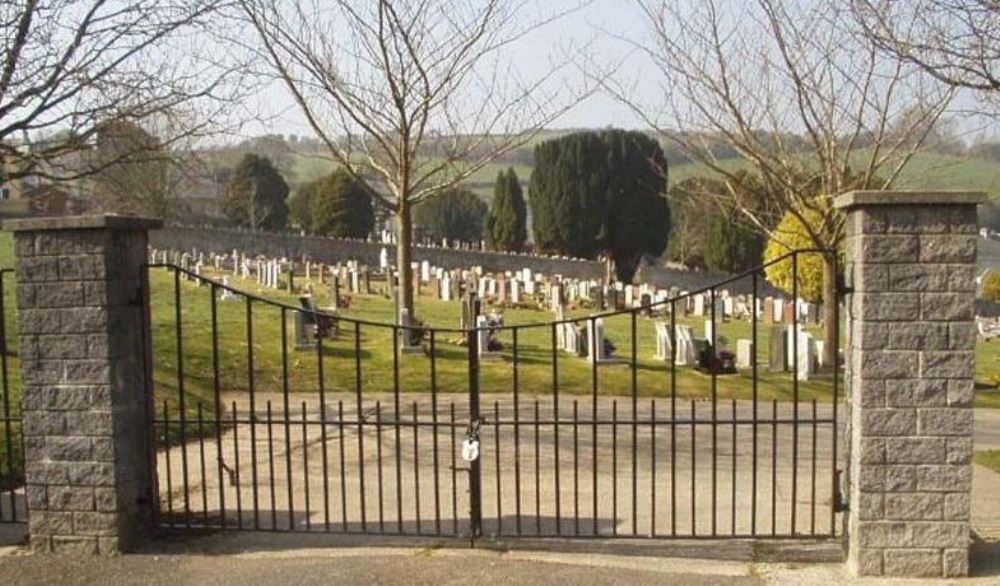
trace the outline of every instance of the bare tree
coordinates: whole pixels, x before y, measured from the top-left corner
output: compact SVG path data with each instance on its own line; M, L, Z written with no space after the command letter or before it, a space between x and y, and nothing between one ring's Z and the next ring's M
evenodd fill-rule
M86 181L77 182L81 192L89 195L95 207L103 212L142 215L171 220L184 217L190 212L184 199L188 192L185 186L195 183L205 174L203 157L191 140L179 140L189 130L159 127L158 123L165 120L159 116L154 116L138 122L122 119L112 119L100 124L94 136L92 148L78 157L82 164L77 168L89 171Z
M0 0L0 42L4 49L0 62L0 181L10 181L31 176L52 181L69 181L92 175L107 166L136 157L144 158L177 142L209 133L214 116L222 111L221 103L235 100L242 84L233 77L238 69L196 49L210 41L200 36L209 30L210 18L222 5L222 0L85 0ZM100 129L116 122L140 122L154 116L168 121L173 133L154 142L135 142L141 152L123 151L114 159L83 155L92 150Z
M877 45L891 52L901 59L916 65L937 79L950 85L990 93L1000 92L1000 4L995 0L911 0L907 2L893 2L889 0L853 0L853 7L859 22Z
M804 225L815 248L835 249L845 233L843 216L831 207L834 196L852 189L882 189L892 187L950 101L954 91L926 81L919 70L880 51L869 38L855 30L850 12L826 2L787 4L778 0L756 0L750 3L666 0L636 0L652 32L649 43L630 41L654 64L666 103L653 106L637 102L632 86L620 81L607 87L669 142L676 143L692 158L722 179L728 188L715 196L720 205L734 205L751 224L772 238L780 217L791 213ZM823 285L826 323L831 324L835 315L835 262L827 256ZM757 191L740 189L740 169L748 167L763 186L766 201L745 197ZM728 146L743 159L736 165L715 156L720 143ZM832 327L827 327L826 359L833 362L838 344Z
M270 73L283 83L334 161L352 174L373 184L372 195L395 214L397 238L396 262L400 281L398 320L405 308L412 317L414 308L411 266L413 206L462 182L493 159L521 145L588 94L587 89L569 89L560 74L573 61L568 58L551 62L541 74L526 80L506 57L507 48L533 31L559 18L563 13L544 14L534 19L525 18L534 3L496 0L378 0L359 2L352 0L241 0L243 14L257 33L256 49L270 65Z

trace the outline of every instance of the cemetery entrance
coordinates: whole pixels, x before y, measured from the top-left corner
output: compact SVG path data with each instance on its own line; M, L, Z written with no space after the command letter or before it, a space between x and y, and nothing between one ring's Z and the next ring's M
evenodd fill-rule
M492 276L471 270L448 276L449 302L441 299L441 278L414 283L431 300L417 302L418 315L459 322L452 328L427 327L405 315L402 326L369 317L377 307L392 309L393 279L354 267L308 267L308 278L291 263L271 268L223 258L214 262L218 273L162 262L148 266L147 346L153 370L157 524L162 527L442 536L466 538L517 537L627 538L830 537L839 534L838 490L843 456L838 450L839 363L827 361L823 343L839 339L838 319L824 324L822 307L799 298L797 277L784 295L765 284L765 266L694 291L613 285L521 274ZM825 251L797 251L777 260L793 278L807 259L823 258ZM256 281L273 280L275 287L253 288ZM523 319L529 310L545 319Z

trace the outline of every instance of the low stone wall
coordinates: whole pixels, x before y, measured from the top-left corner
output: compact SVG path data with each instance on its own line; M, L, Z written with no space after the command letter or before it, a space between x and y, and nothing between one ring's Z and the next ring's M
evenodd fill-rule
M393 263L395 258L395 246L365 241L299 235L288 233L253 233L245 231L194 227L168 227L150 232L150 245L155 248L173 250L198 250L208 253L231 253L235 248L248 253L274 257L300 258L304 255L315 261L331 264L353 260L377 267L382 248L386 248ZM490 272L514 271L529 267L533 272L579 279L604 279L604 263L598 261L422 246L415 246L412 259L416 262L426 260L436 266L447 268L464 268L479 266ZM682 290L694 290L709 287L727 278L723 273L688 271L645 266L642 276L644 281L661 288L677 287ZM735 293L749 293L752 286L749 278L723 287ZM759 278L759 294L776 296L781 293Z
M393 262L395 257L395 246L364 241L311 236L303 236L287 233L252 233L247 231L182 227L170 227L150 232L150 245L156 248L182 250L196 249L207 252L223 253L230 252L235 248L252 253L275 257L297 258L306 255L313 260L332 264L352 260L377 266L382 248L386 248ZM518 270L526 267L547 274L559 274L575 278L601 278L605 269L602 263L593 261L435 247L415 246L412 259L417 262L427 260L436 266L447 267L481 266L488 271Z

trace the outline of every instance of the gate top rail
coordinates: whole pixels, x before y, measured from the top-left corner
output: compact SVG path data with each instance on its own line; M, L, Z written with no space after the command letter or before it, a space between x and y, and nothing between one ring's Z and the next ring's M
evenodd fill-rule
M671 306L690 297L715 290L721 287L759 274L767 268L803 254L820 254L833 256L834 263L838 262L837 249L821 248L804 248L794 250L753 268L732 275L715 283L636 308L607 311L586 316L566 319L497 326L462 328L395 324L338 315L337 320L352 324L388 328L399 330L430 331L467 335L481 330L499 331L549 327L584 321L608 318L620 315L628 315L646 310ZM318 317L329 315L320 310L313 310L263 296L222 283L171 263L147 263L144 268L168 268L217 288L258 302L285 310L295 311Z

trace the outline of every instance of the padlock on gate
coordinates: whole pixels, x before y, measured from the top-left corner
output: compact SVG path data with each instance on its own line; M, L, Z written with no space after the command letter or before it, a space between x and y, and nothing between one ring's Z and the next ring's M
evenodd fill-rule
M470 437L463 441L462 448L462 456L465 461L470 462L477 460L479 456L479 450L480 444L478 439Z

